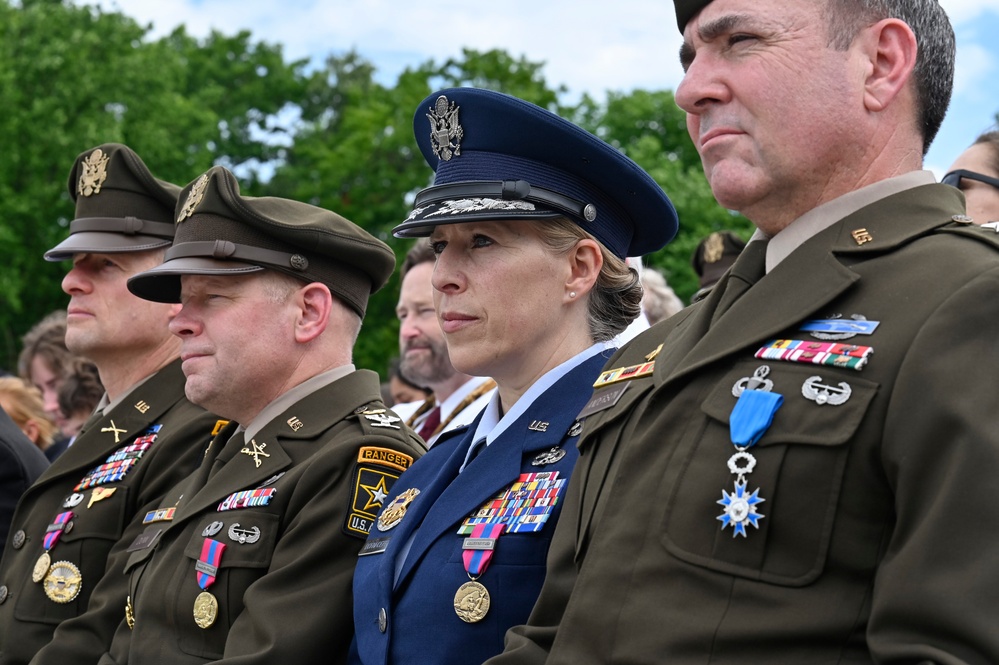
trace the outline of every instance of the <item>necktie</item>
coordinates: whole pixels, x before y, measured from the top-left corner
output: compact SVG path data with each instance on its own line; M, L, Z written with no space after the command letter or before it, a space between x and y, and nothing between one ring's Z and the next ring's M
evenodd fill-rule
M418 432L419 436L426 441L434 435L441 421L441 410L439 405L431 410L423 422Z
M757 240L749 243L743 250L733 266L730 276L712 318L712 324L718 320L734 303L742 295L765 274L767 240Z

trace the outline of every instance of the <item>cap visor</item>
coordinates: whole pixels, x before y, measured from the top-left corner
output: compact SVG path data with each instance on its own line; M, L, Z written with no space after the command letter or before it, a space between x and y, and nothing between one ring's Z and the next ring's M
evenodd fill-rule
M116 233L94 232L82 232L73 234L44 254L45 261L60 261L70 259L74 254L83 253L117 253L146 251L171 246L171 240L152 236L138 235L130 236Z
M132 294L140 298L156 302L173 303L180 303L181 275L240 275L263 271L264 267L251 264L196 257L186 257L168 261L156 267L133 276L127 281L127 287Z
M416 238L430 236L436 226L460 223L496 221L538 220L569 216L551 209L542 207L532 204L533 210L507 210L489 209L441 214L439 203L429 207L424 208L401 224L392 229L393 236L400 238Z

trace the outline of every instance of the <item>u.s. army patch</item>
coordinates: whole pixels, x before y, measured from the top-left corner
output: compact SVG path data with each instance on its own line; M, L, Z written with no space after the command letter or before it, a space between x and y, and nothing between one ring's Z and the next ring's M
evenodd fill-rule
M381 468L369 463L356 465L352 483L351 502L343 528L344 533L358 538L365 539L373 526L378 515L390 493L392 486L400 474L385 468ZM405 457L409 457L386 449L374 449L393 453Z

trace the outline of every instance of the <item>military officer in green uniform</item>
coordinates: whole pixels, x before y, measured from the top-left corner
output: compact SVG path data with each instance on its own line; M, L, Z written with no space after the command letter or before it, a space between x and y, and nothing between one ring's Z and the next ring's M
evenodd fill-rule
M125 283L130 276L159 264L174 235L173 212L181 188L154 178L140 158L126 146L107 143L80 154L69 177L69 190L77 205L68 238L45 254L46 260L73 262L61 285L69 297L66 342L71 351L90 357L97 364L107 395L70 447L21 497L0 566L0 664L28 663L51 639L58 625L67 626L87 608L94 587L109 569L119 581L126 547L142 527L128 524L146 514L141 510L197 467L219 419L186 400L179 357L180 343L168 332L167 322L179 307L143 301L129 294ZM89 629L68 635L72 655L93 651L110 637L120 618L120 607L95 607ZM120 580L116 587L124 600L125 584Z
M129 546L124 570L130 589L118 631L100 663L344 663L353 632L351 586L356 557L394 481L423 451L422 441L381 402L378 375L352 366L350 357L370 294L385 285L395 266L392 249L337 214L288 199L243 197L232 173L216 166L190 184L181 194L175 242L162 265L130 279L131 292L152 301L183 303L169 329L179 338L188 398L232 420L213 441L199 470L168 494L144 530Z
M686 75L676 93L714 194L723 206L744 213L759 229L732 268L706 299L637 338L612 359L598 379L579 446L581 453L548 560L546 583L528 624L508 632L506 652L488 663L640 664L998 663L999 516L994 508L999 452L999 413L993 395L999 359L999 253L996 229L969 225L962 196L919 169L949 102L955 42L949 21L936 0L675 0Z

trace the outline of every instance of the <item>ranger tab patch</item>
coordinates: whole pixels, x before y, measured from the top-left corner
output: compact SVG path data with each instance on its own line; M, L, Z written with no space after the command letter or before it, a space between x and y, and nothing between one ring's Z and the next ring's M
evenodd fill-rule
M363 464L365 463L386 466L400 471L404 471L411 466L414 460L412 456L387 448L368 446L360 448L357 462Z

